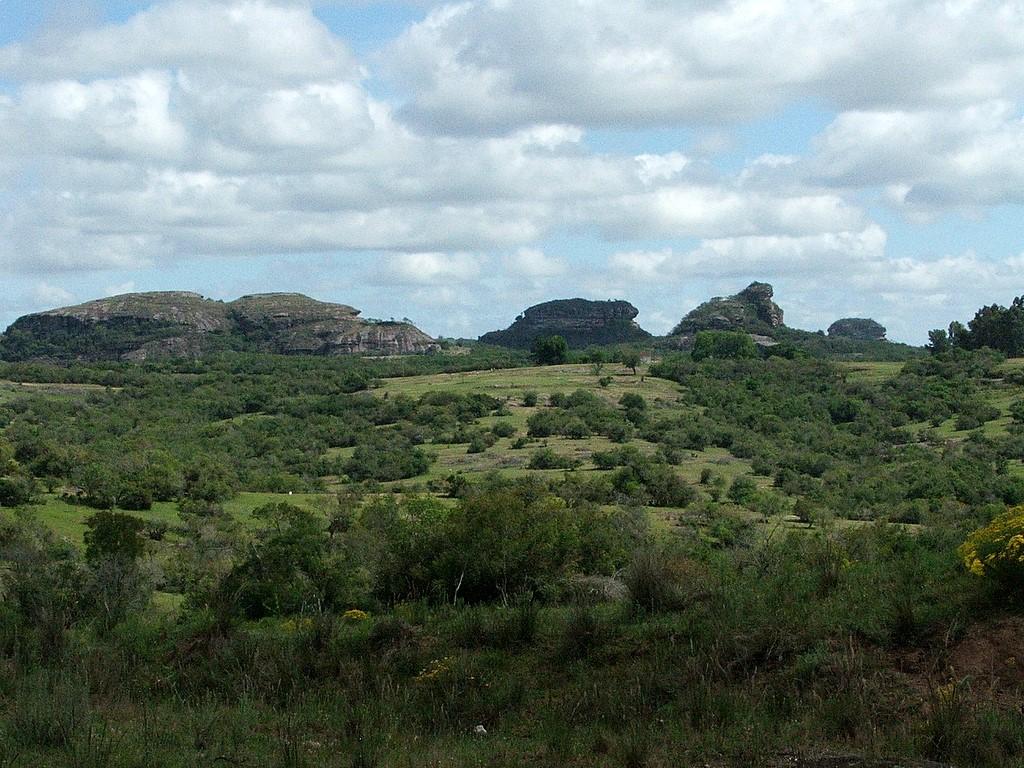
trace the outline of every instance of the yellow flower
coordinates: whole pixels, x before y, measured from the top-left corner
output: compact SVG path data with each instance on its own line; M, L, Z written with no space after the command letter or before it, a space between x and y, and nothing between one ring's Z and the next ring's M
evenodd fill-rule
M359 609L351 609L344 612L342 619L346 621L358 622L368 620L370 615L366 612Z
M414 678L415 682L421 683L431 681L443 676L450 672L450 657L445 657L433 660Z

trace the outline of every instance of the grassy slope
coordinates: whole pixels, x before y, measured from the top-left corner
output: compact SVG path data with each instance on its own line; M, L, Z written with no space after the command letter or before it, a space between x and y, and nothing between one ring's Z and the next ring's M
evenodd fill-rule
M432 391L487 394L507 401L508 416L482 418L476 423L485 428L500 420L512 423L518 431L514 437L501 439L484 453L468 454L466 444L429 445L425 448L437 458L426 475L389 485L424 490L428 481L442 479L460 471L471 478L493 471L508 476L535 475L560 476L564 470L531 470L526 467L533 451L542 446L584 461L578 472L597 472L590 458L595 451L607 450L615 445L601 435L578 440L561 437L545 438L519 450L511 447L517 437L526 435L528 417L544 405L548 396L557 392L570 393L580 388L592 391L614 405L624 393L634 392L645 396L653 412L686 410L681 388L673 382L646 376L643 368L638 375L611 363L599 375L612 377L609 386L601 387L590 365L567 365L417 376L387 380L374 392L380 397L402 395L417 397ZM749 461L736 458L723 449L711 448L707 450L687 452L677 471L690 483L697 483L703 469L709 469L730 483L740 475L753 475ZM60 535L81 543L85 520L94 510L68 504L49 494L33 510ZM245 522L253 510L265 503L285 500L315 508L325 507L329 502L329 494L280 494L244 492L226 504L226 509ZM1010 402L1023 395L1019 387L995 380L986 385L987 398L1003 415L982 427L986 435L1005 433ZM852 380L879 383L897 375L903 363L883 362L840 363ZM88 385L31 385L55 397L80 397L103 387ZM158 501L150 511L135 513L148 521L178 522L176 503ZM970 433L956 430L952 419L936 428L939 435L949 440L963 439ZM659 522L686 520L681 510L663 509L650 511ZM27 385L0 382L0 403ZM538 392L540 405L528 408L521 403L524 393ZM657 446L638 438L630 443L645 452L653 453ZM1024 369L1024 359L1009 360L1004 367L1007 371ZM348 456L353 449L334 449L332 455ZM770 529L781 521L757 521L759 525ZM771 479L754 476L760 486L769 486ZM1011 470L1024 474L1024 463L1014 463ZM923 430L931 425L914 425Z

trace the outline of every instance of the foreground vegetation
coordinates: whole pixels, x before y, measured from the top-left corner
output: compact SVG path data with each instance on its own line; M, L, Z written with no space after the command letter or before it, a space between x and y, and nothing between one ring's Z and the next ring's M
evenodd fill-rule
M0 765L51 766L341 765L783 765L796 755L812 766L842 755L979 766L1020 765L1024 759L1021 587L1024 528L1024 372L994 354L954 350L901 363L841 363L782 355L670 355L649 365L612 353L565 366L527 367L525 358L478 350L470 354L386 361L227 356L205 363L57 368L11 364L0 369L0 592Z

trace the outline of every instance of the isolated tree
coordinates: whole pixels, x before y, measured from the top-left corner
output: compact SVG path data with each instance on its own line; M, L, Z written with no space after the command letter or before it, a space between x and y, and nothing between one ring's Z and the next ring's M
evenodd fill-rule
M947 331L940 329L935 329L928 332L929 341L927 348L932 355L938 355L948 352L950 348L950 341Z
M564 337L557 335L546 337L539 337L533 342L532 353L536 362L541 365L556 365L565 363L568 358L568 345Z
M639 364L640 366L641 359L639 353L631 350L623 353L621 360L623 366L631 369L634 375L636 375Z
M134 563L144 552L145 544L141 534L145 524L140 518L122 513L103 510L92 515L85 521L87 529L84 535L86 560L94 563L102 559L111 558Z

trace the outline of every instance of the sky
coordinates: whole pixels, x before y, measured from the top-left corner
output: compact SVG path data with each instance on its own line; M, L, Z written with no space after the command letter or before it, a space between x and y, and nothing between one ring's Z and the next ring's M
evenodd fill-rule
M789 325L816 331L845 316L875 317L895 340L923 344L928 331L1024 292L1024 0L701 0L462 0L458 2L349 0L0 0L0 328L26 313L128 291L191 290L222 300L254 292L294 291L359 307L368 318L409 318L433 335L471 337L507 325L530 304L557 298L625 298L638 307L642 326L660 334L709 296L735 293L754 280L771 282Z

